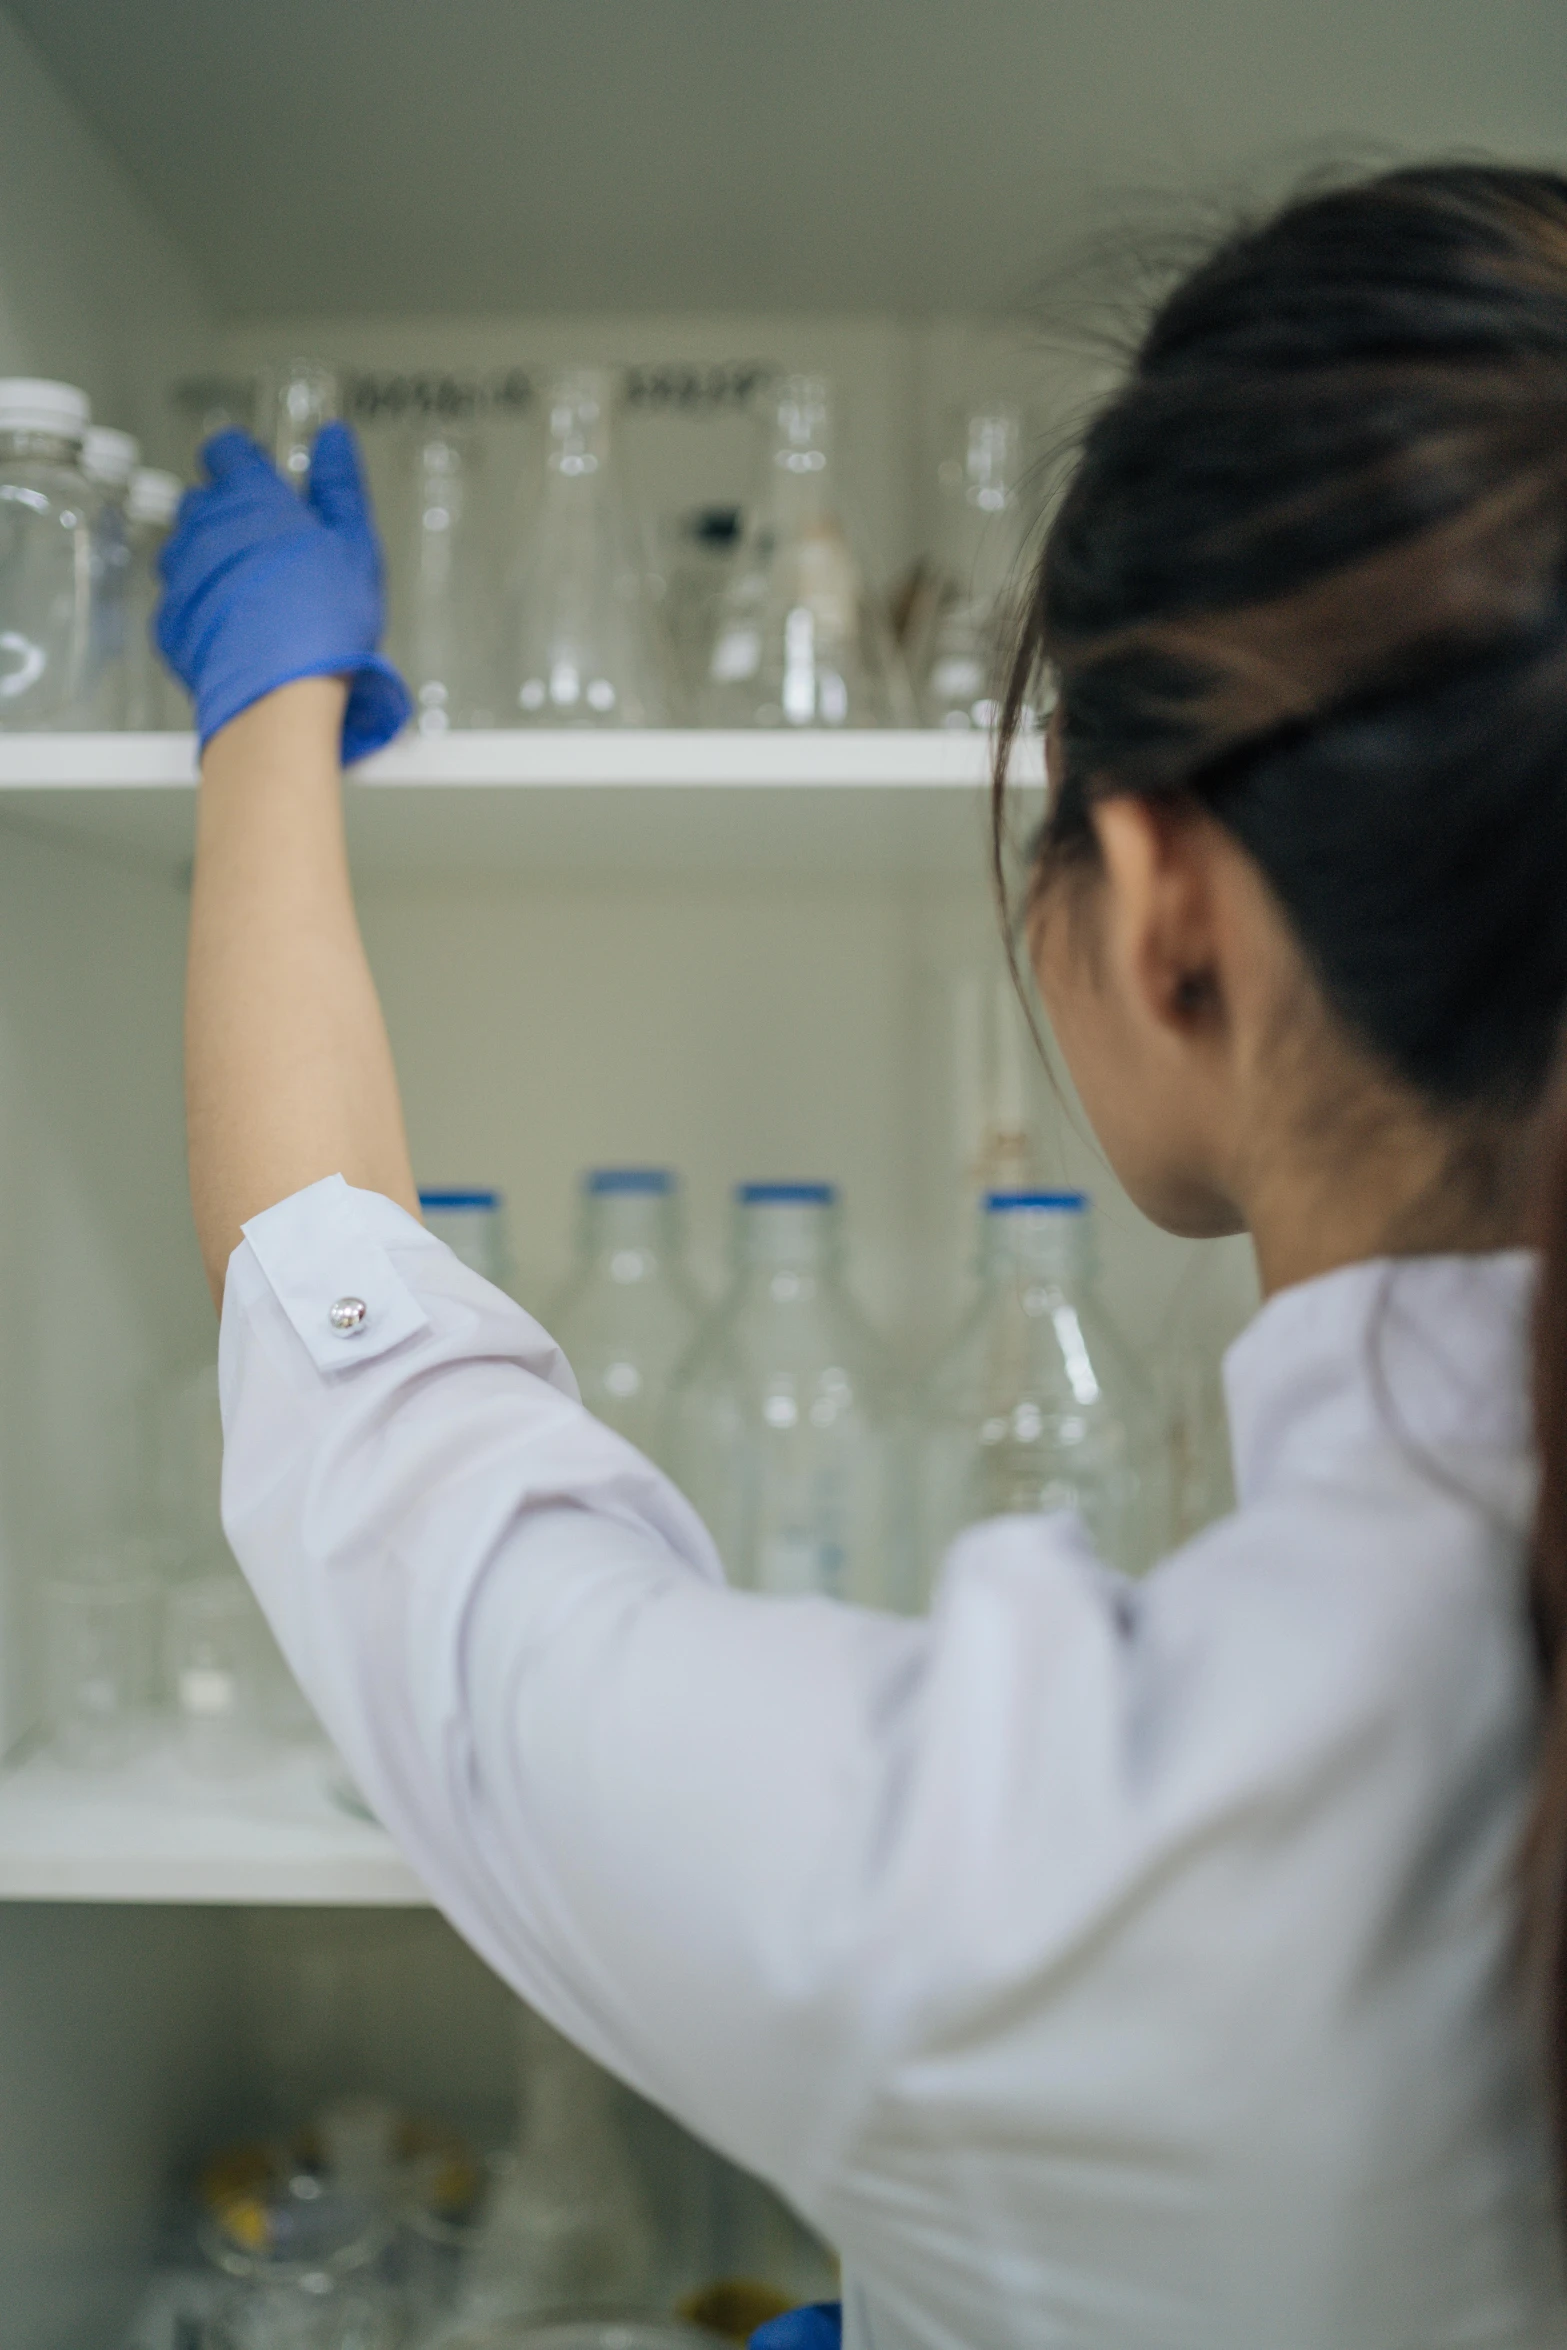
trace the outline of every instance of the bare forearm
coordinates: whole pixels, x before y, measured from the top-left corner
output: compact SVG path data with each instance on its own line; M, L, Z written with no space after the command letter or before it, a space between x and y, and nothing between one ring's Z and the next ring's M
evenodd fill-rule
M192 1199L202 1257L215 1301L220 1304L227 1261L246 1219L324 1175L340 1172L352 1183L382 1192L418 1213L395 1070L353 903L344 838L338 751L346 688L335 678L308 678L259 700L212 739L203 762L191 920L186 1015L186 1099Z

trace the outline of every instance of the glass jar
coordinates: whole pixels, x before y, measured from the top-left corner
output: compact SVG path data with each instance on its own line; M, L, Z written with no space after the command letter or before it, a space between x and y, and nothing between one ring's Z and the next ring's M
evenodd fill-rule
M658 1458L666 1435L670 1384L694 1337L701 1309L684 1267L675 1176L662 1169L602 1168L589 1171L582 1179L575 1266L545 1322L571 1364L585 1406L651 1457Z
M94 490L80 467L90 411L86 395L72 386L31 379L0 379L0 730L72 729L86 724L92 606Z
M887 1367L844 1286L836 1193L830 1184L742 1185L736 1196L732 1276L727 1295L707 1323L675 1382L669 1439L674 1472L708 1524L732 1578L743 1587L782 1596L815 1593L893 1608L907 1603L894 1488L894 1418Z
M503 1199L499 1191L488 1187L420 1188L419 1197L421 1216L427 1228L448 1246L463 1264L497 1287L505 1287L509 1269Z
M912 696L885 615L871 591L845 519L834 463L831 388L823 376L784 377L773 399L771 440L763 482L721 601L700 712L705 724L730 727L869 727L912 724Z
M1095 1279L1089 1200L1080 1192L994 1191L984 1203L979 1297L931 1380L924 1434L924 1549L927 1574L934 1572L952 1539L967 1524L1001 1515L1076 1510L1106 1562L1132 1574L1146 1570L1158 1553L1165 1522L1153 1395L1102 1308Z
M922 722L949 730L989 730L996 721L1014 574L1021 551L1019 505L1022 429L1019 413L1006 405L986 405L964 415L937 474L941 498L937 569L928 622L915 658Z
M83 446L82 469L97 494L92 520L91 613L85 720L94 730L117 731L125 726L128 683L129 604L132 557L128 502L130 482L139 460L139 445L131 434L109 427L91 426Z
M127 604L125 726L136 731L159 731L186 728L191 724L190 704L160 655L153 631L161 590L157 559L177 513L182 487L176 475L155 468L138 468L131 476L127 505L130 561Z
M578 367L556 376L546 397L546 476L514 592L515 612L502 698L502 723L554 727L650 725L664 718L659 659L642 577L622 507L613 459L612 417L619 381L611 369Z

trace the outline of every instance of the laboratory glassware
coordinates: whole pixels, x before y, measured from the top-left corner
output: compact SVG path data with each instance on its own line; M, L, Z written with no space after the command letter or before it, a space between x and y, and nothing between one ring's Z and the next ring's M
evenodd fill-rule
M653 1457L659 1457L665 1433L670 1382L694 1340L701 1308L684 1269L675 1176L663 1169L603 1168L589 1171L582 1180L575 1266L545 1322L569 1361L584 1403L595 1415Z
M540 2322L459 2324L437 2335L430 2350L714 2350L715 2335L710 2329L687 2326L676 2319L620 2313L604 2317L555 2317Z
M169 1676L181 1756L188 1768L206 1777L235 1776L254 1768L264 1757L267 1745L269 1634L252 1593L236 1574L206 1577L177 1587L169 1596Z
M503 722L515 725L616 727L656 724L664 717L659 654L639 563L623 507L613 459L612 417L619 381L613 370L578 366L555 376L545 402L546 466L542 493L531 519L512 595L511 634L504 661Z
M652 2219L616 2113L617 2090L614 2082L529 2009L519 2008L522 2119L511 2164L495 2174L465 2267L457 2314L467 2320L514 2319L548 2311L650 2308L656 2256Z
M157 1674L158 1588L136 1559L104 1555L85 1558L47 1584L44 1595L49 1731L52 1750L60 1760L85 1769L109 1769L127 1762L150 1742L153 1732Z
M278 470L302 495L307 488L314 441L322 426L341 414L339 378L331 366L313 359L297 359L284 363L264 376L260 406L263 431L269 436L271 453Z
M668 1439L673 1471L706 1520L730 1575L741 1586L776 1595L818 1594L897 1607L907 1600L895 1496L895 1414L888 1368L844 1285L837 1194L825 1183L749 1183L736 1193L731 1281L675 1380Z
M120 730L125 726L130 586L132 557L128 504L129 486L141 454L134 436L117 429L94 425L86 432L81 467L97 494L92 520L92 583L85 723L97 730Z
M136 468L131 477L127 502L130 557L127 604L125 725L131 730L166 730L190 725L190 708L157 649L152 629L162 589L156 559L176 515L182 488L175 474L153 468Z
M1145 1571L1157 1553L1165 1523L1153 1393L1107 1317L1097 1292L1089 1199L1076 1191L994 1191L984 1203L979 1296L931 1379L923 1437L925 1564L930 1574L962 1526L999 1515L1074 1510L1081 1516L1103 1559L1129 1573Z
M902 663L846 522L835 467L831 388L823 376L790 375L777 385L772 404L772 435L763 481L720 603L700 713L707 725L734 727L870 727L911 723L912 703Z
M463 1264L497 1286L505 1287L509 1268L502 1194L490 1187L421 1188L419 1195L421 1215L426 1227L451 1249Z
M299 2171L250 2195L233 2197L202 2223L202 2248L227 2281L209 2326L210 2350L399 2350L401 2327L394 2296L380 2275L390 2230L373 2204L339 2191L312 2172Z
M410 496L399 560L392 565L391 654L414 696L416 731L429 736L489 722L480 683L480 648L483 636L477 604L478 570L476 491L477 446L470 434L456 427L431 427L412 435L405 460Z
M0 730L70 729L86 723L92 611L93 528L98 495L82 470L81 455L91 416L86 394L69 385L33 379L0 378Z
M923 723L952 730L987 730L996 722L1014 575L1021 550L1019 498L1022 428L1020 413L1002 403L975 407L963 417L952 448L939 466L940 518L937 571L927 624L915 656Z

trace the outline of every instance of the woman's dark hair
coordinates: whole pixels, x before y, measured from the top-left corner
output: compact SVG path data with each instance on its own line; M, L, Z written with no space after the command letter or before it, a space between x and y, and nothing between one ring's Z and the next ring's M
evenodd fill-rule
M1304 198L1225 242L1156 309L1124 382L1091 425L1030 587L1002 708L993 781L995 871L1003 888L1007 772L1022 714L1045 677L1055 683L1050 795L1032 889L1096 857L1092 803L1122 792L1200 805L1248 851L1292 924L1328 1006L1383 1067L1434 1108L1512 1119L1545 1101L1567 1010L1567 176L1458 163L1403 170ZM1567 1120L1542 1192L1546 1261L1537 1313L1535 1406L1542 1475L1530 1589L1547 1727L1528 1862L1530 1933L1544 1997L1558 2140L1567 2152Z

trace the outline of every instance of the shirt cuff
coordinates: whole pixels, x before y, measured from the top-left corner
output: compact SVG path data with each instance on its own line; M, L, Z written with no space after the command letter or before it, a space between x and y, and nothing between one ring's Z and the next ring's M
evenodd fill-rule
M258 1265L293 1328L320 1372L336 1376L375 1359L431 1328L426 1310L394 1265L386 1244L441 1246L424 1227L389 1200L351 1189L339 1173L312 1184L250 1219L242 1228Z

